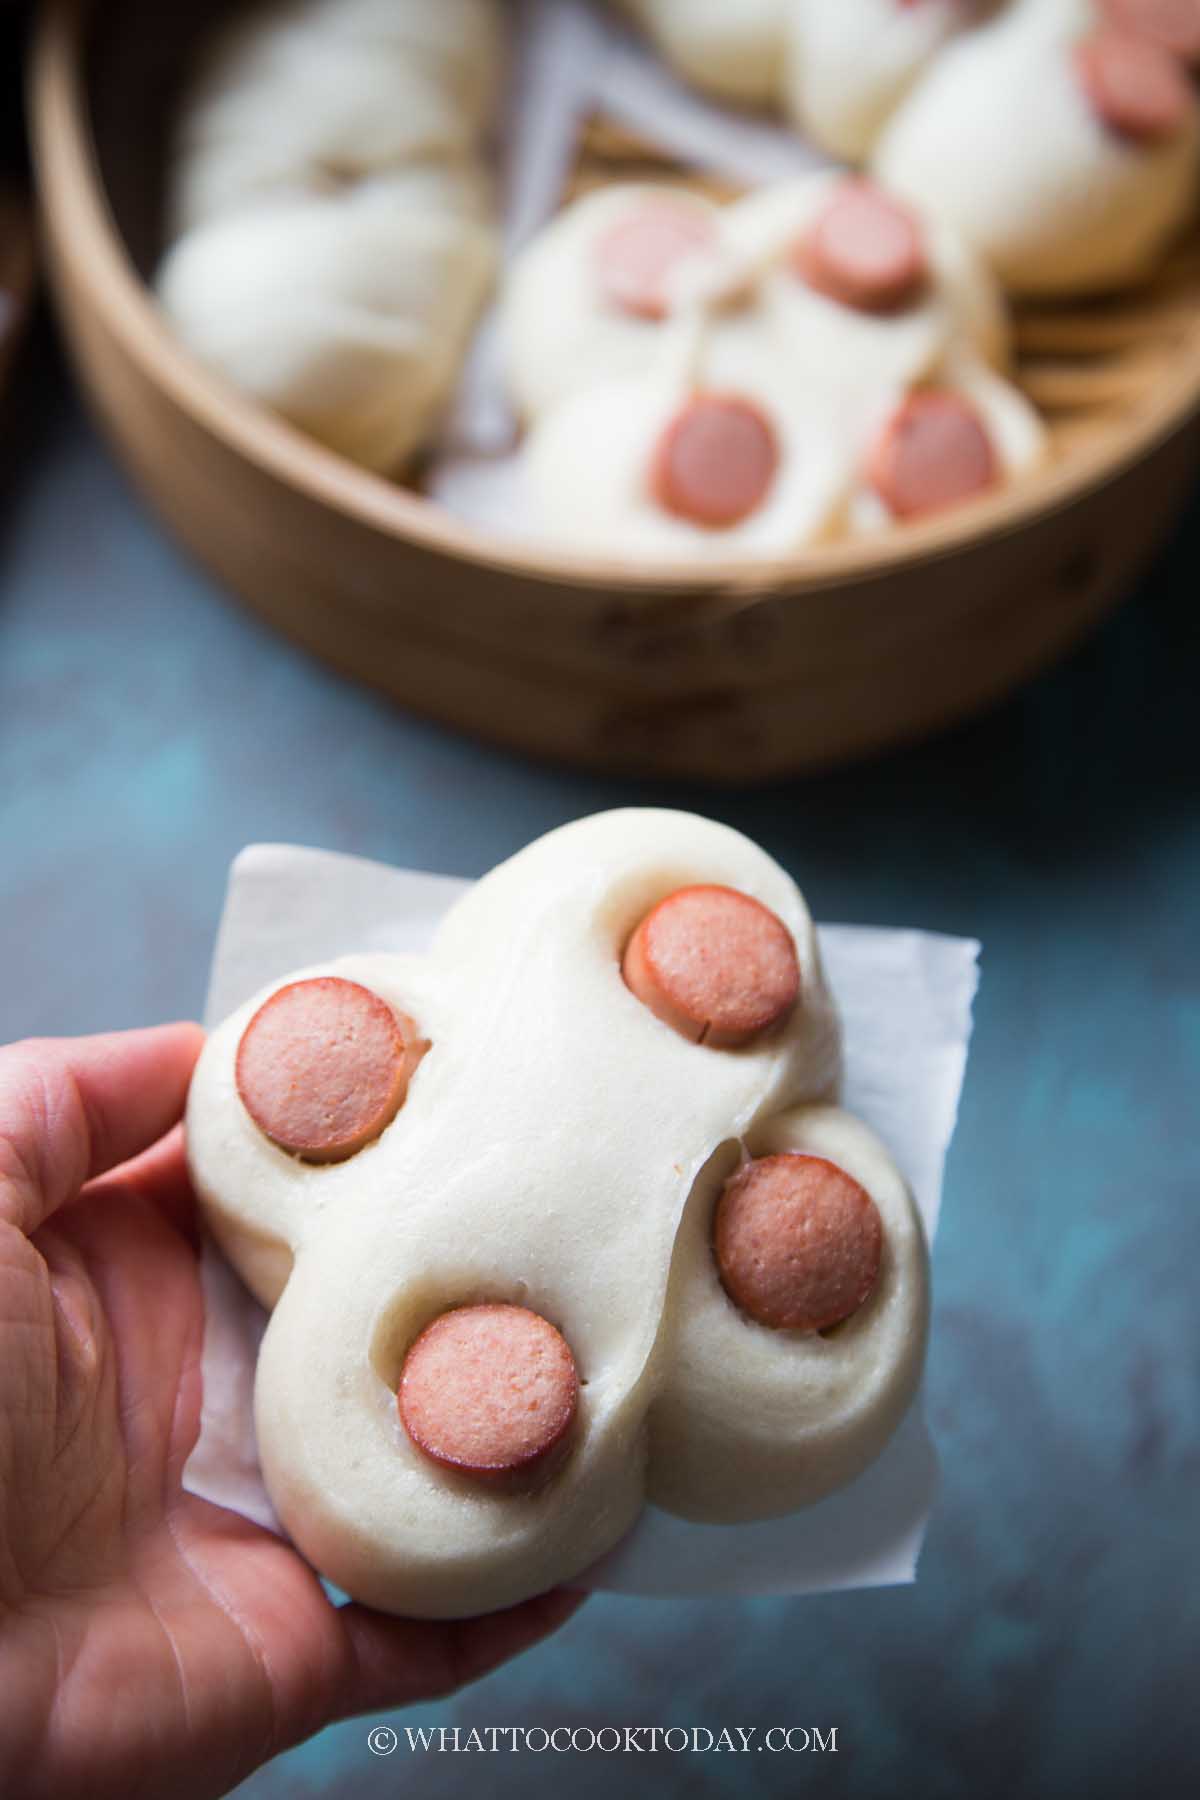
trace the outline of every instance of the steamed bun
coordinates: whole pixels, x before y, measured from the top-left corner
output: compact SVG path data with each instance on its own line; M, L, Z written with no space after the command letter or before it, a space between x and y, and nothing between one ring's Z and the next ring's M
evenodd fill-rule
M790 0L696 0L621 0L624 6L645 28L684 77L709 92L736 101L763 104L776 97L783 24Z
M1117 42L1117 54L1151 59L1178 112L1170 127L1143 137L1122 133L1101 117L1088 91L1081 57L1093 42L1083 9L1064 0L1027 1L1010 14L948 46L898 111L877 146L872 168L883 182L957 228L984 255L1006 286L1024 294L1064 294L1116 287L1145 276L1195 207L1200 166L1200 113L1182 72L1160 51Z
M907 89L970 14L960 0L839 0L790 0L786 16L784 89L786 106L799 127L823 149L853 163L866 158L883 123Z
M494 274L496 248L482 142L500 79L500 21L492 0L281 0L221 32L204 60L178 123L168 195L169 248L157 276L158 296L183 342L208 365L331 448L379 472L394 472L427 441L448 398Z
M220 217L186 234L168 255L159 274L159 297L189 349L232 382L325 444L363 466L383 473L401 465L425 440L455 379L473 322L492 275L493 248L487 227L436 209L388 203L387 180L347 200L289 195Z

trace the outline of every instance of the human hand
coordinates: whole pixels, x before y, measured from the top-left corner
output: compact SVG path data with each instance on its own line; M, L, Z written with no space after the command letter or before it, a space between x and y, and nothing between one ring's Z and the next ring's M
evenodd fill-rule
M312 1570L290 1547L246 1520L182 1491L181 1471L199 1430L203 1318L195 1214L178 1123L203 1034L195 1025L175 1025L102 1037L24 1043L0 1050L0 1790L9 1796L197 1800L223 1793L265 1760L337 1718L445 1694L483 1674L558 1627L580 1601L561 1590L492 1616L452 1623L409 1621L329 1601Z

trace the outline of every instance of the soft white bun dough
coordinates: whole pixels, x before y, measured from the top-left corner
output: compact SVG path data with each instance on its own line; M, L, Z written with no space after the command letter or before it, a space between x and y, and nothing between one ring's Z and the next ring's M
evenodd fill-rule
M604 296L597 272L598 251L607 233L648 203L664 202L682 209L718 233L723 210L702 198L663 184L622 183L605 187L574 201L538 232L512 261L502 289L501 330L506 379L514 403L523 417L533 418L575 392L608 378L635 376L652 367L662 354L663 323L619 308ZM675 292L682 303L689 274L700 280L711 260L701 253L681 266Z
M1001 290L984 262L956 231L914 209L930 273L926 288L894 312L874 313L838 303L799 279L790 265L789 254L848 180L839 173L819 173L765 186L726 211L724 226L729 263L751 275L765 326L794 376L807 390L835 394L840 408L862 396L872 403L880 391L923 378L937 362L955 351L967 351L1003 369L1010 353L1007 311Z
M974 410L991 444L997 463L998 485L1025 478L1045 464L1051 452L1048 432L1035 408L1017 387L972 355L950 355L929 372L926 385L961 394ZM848 523L853 533L871 534L894 526L895 519L874 488L865 481L856 485L848 510ZM884 400L877 398L862 441L867 448L890 411L902 404L906 393L898 388Z
M836 534L853 482L853 441L826 395L808 393L780 367L765 320L735 318L703 332L688 319L676 326L669 347L652 374L586 387L539 419L527 436L523 450L527 494L540 533L580 553L667 561L790 553ZM779 451L779 467L761 506L738 522L721 528L697 524L666 509L655 495L654 466L660 438L694 395L701 392L741 398L755 406L770 425Z
M910 304L887 315L858 311L824 296L798 279L789 266L788 254L847 179L842 173L822 172L764 186L737 203L722 207L664 184L616 184L568 205L516 258L502 290L502 338L506 379L519 413L532 420L583 389L655 372L669 362L681 317L700 316L708 331L758 342L761 359L780 358L772 387L798 385L844 398L919 377L937 360L960 345L1003 368L1008 358L1007 314L1000 288L981 259L951 228L928 218L918 220L931 271L927 289ZM598 273L600 245L619 222L659 203L688 209L712 233L712 243L678 264L668 285L670 305L664 319L643 318L622 310L606 298Z
M430 435L458 374L472 327L491 285L497 255L481 138L496 97L502 64L500 16L492 0L283 0L235 20L212 44L181 110L168 186L169 249L156 281L160 300L185 344L207 364L325 444L369 468L394 473Z
M272 193L329 192L415 161L443 157L455 162L471 158L494 102L501 52L498 16L489 0L288 0L282 5L253 9L218 36L205 57L178 119L169 187L172 235Z
M977 247L1007 287L1028 294L1072 293L1123 286L1147 274L1194 208L1200 171L1200 117L1194 104L1184 130L1159 144L1137 143L1121 138L1096 117L1073 66L1080 17L1072 4L1050 0L1046 11L1029 4L947 47L893 117L876 148L872 169L881 181L948 222Z
M737 6L718 0L625 0L685 77L720 94L783 105L811 141L842 160L870 163L879 178L974 242L1004 284L1019 293L1071 293L1119 287L1145 276L1195 207L1200 177L1200 129L1196 110L1179 136L1151 146L1122 138L1095 117L1072 67L1072 46L1105 17L1093 0L941 0L789 0Z
M729 828L678 812L624 811L584 820L547 836L488 876L447 916L428 959L356 956L327 969L363 983L412 1016L432 1041L400 1112L378 1140L344 1164L308 1166L280 1152L255 1128L236 1091L237 1045L264 992L213 1032L194 1077L187 1120L190 1168L207 1217L232 1262L273 1312L259 1355L255 1410L264 1476L283 1522L317 1569L359 1599L392 1611L450 1618L504 1605L577 1574L624 1534L648 1494L713 1519L788 1510L830 1479L844 1479L882 1445L914 1383L925 1332L924 1255L897 1178L869 1136L848 1123L823 1137L874 1195L887 1235L883 1287L858 1320L818 1347L784 1334L757 1334L697 1292L696 1208L709 1203L716 1153L741 1141L766 1150L780 1114L833 1097L839 1078L839 1034L808 912L794 884L764 852ZM562 1470L535 1494L499 1496L436 1467L416 1450L398 1421L395 1390L406 1350L429 1320L454 1304L488 1299L522 1302L549 1318L568 1338L583 1380L579 1442ZM710 881L739 888L776 912L793 935L802 969L801 1003L781 1028L738 1052L690 1044L653 1016L623 984L618 959L636 923L678 887ZM741 1442L761 1404L764 1426L741 1481L730 1467L717 1478L697 1451L694 1489L663 1470L655 1419L682 1440L681 1409L692 1408L707 1442ZM694 1373L705 1344L692 1325L712 1316L712 1363L702 1380ZM823 1117L795 1128L807 1144ZM729 1359L725 1336L748 1348ZM781 1403L790 1380L797 1404Z
M785 18L794 0L621 0L625 10L637 18L681 74L703 90L734 101L763 104L775 98L779 90Z
M790 0L784 11L786 50L785 98L789 111L800 129L823 149L850 163L866 159L887 117L916 78L970 16L962 0L922 0L908 4L892 0Z
M213 220L185 235L165 259L158 277L159 296L182 342L225 377L329 447L366 467L388 473L403 463L429 434L451 388L493 273L493 241L489 228L451 210L405 204L403 175L396 196L390 180L368 185L346 199L284 198Z
M778 1113L747 1134L744 1151L754 1157L795 1151L827 1159L856 1179L874 1201L883 1222L885 1251L877 1287L866 1305L829 1333L779 1332L759 1324L732 1306L721 1284L711 1249L712 1216L722 1183L738 1165L738 1149L726 1146L697 1183L675 1245L662 1358L667 1373L651 1412L649 1498L666 1510L703 1522L761 1519L818 1499L853 1479L879 1454L915 1395L923 1363L929 1306L922 1226L907 1188L884 1146L866 1126L840 1108L819 1105Z
M616 186L572 204L526 248L507 284L503 306L507 377L520 409L534 421L523 448L525 492L539 534L577 552L655 559L788 554L841 531L860 456L880 406L954 357L1008 366L1007 315L1001 291L983 262L949 226L917 217L929 278L909 302L886 314L855 309L814 290L793 268L796 248L848 177L824 172L761 188L737 204L721 208L662 186ZM769 419L782 454L777 476L762 505L740 521L717 529L676 516L657 497L652 472L661 435L695 392L741 395ZM597 275L597 246L617 222L660 200L693 207L712 235L712 244L681 263L674 274L670 308L662 321L625 314L606 299Z

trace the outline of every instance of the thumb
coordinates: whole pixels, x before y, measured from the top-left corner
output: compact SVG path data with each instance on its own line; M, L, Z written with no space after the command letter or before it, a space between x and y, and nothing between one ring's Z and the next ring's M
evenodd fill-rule
M29 1235L91 1179L144 1151L170 1129L182 1115L191 1071L205 1039L199 1025L177 1024L148 1029L73 1039L28 1041L0 1048L0 1219Z

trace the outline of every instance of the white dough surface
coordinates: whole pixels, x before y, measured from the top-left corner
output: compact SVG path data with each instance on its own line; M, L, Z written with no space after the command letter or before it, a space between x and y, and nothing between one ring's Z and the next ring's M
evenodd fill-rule
M680 73L707 92L738 102L764 104L776 97L780 84L783 35L786 16L793 0L673 0L621 0L624 6L643 26Z
M854 441L823 396L810 396L778 370L769 338L740 320L708 333L700 353L689 359L669 356L652 376L609 382L582 390L543 416L526 436L523 454L527 494L543 535L574 550L602 554L617 546L631 559L687 561L729 555L782 555L834 535L848 501L854 474ZM759 408L773 430L780 454L779 469L761 506L740 522L714 530L666 511L655 497L652 476L657 445L672 421L699 388L748 400ZM676 344L691 328L683 323Z
M854 164L866 159L883 124L913 82L964 23L962 0L920 0L919 4L902 5L895 0L789 0L785 10L785 100L796 125L828 152Z
M993 447L1001 481L1009 483L1031 474L1050 458L1050 439L1040 415L1018 387L971 354L952 354L930 371L928 385L960 393L973 407ZM896 522L876 491L865 483L856 488L849 507L849 524L855 533L869 534L891 528ZM877 407L869 436L883 424L888 413L906 397L899 388Z
M501 14L491 0L278 0L237 17L211 43L181 108L167 187L169 248L155 279L159 299L184 344L206 364L330 448L381 473L394 473L427 442L448 404L493 277L498 250L483 138L497 101L504 66Z
M1195 105L1181 134L1154 146L1124 141L1097 119L1073 70L1072 49L1081 32L1075 7L1052 0L1047 11L1030 6L966 36L943 51L897 112L878 142L872 166L879 179L955 228L983 254L1007 288L1026 294L1066 294L1124 286L1146 275L1195 208L1200 167L1200 114Z
M608 231L648 201L667 200L692 212L719 233L724 211L703 198L660 184L620 183L586 194L559 213L514 257L503 283L500 316L501 348L507 386L520 415L532 419L577 391L607 379L637 376L652 368L663 354L664 324L619 309L604 300L596 274L597 248ZM701 252L680 270L701 273L711 259Z
M488 227L452 212L411 206L384 181L365 185L349 199L281 198L210 221L180 239L159 269L158 294L183 343L233 383L327 445L366 467L386 472L399 466L427 436L447 399L494 270L494 240Z

